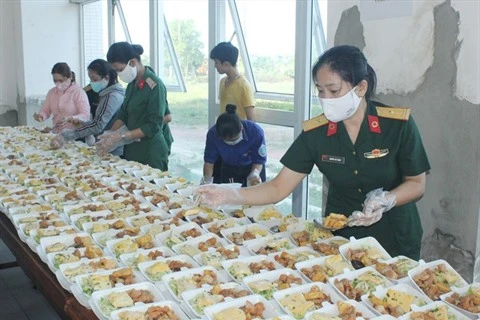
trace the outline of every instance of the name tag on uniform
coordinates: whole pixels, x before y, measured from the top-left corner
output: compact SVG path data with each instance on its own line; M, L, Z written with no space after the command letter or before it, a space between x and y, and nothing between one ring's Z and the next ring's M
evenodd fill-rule
M334 163L339 164L345 164L345 157L334 156L330 155L322 155L322 159L321 157L322 162Z

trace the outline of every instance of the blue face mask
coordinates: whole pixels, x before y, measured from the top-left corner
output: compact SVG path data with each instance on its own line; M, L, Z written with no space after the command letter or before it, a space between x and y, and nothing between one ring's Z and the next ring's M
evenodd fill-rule
M104 78L102 80L95 82L90 82L90 85L93 91L97 93L106 88L108 84L108 80Z

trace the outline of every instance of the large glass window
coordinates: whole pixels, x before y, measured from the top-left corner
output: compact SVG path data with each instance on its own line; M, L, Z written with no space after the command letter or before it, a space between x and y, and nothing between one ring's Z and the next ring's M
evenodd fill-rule
M171 128L175 141L172 147L172 153L169 159L169 166L171 170L194 182L198 182L203 174L203 155L208 127L208 79L207 75L208 55L208 0L183 0L181 1L163 1L163 8L169 34L185 84L186 92L176 92L169 90L168 99L173 118ZM175 82L174 65L169 52L165 51L163 62L166 83Z
M84 44L84 59L83 63L86 69L90 62L96 59L101 58L105 59L106 53L108 49L108 28L107 5L106 1L98 1L83 5L83 32L84 36L83 40ZM84 85L88 84L89 80L85 73L83 80Z

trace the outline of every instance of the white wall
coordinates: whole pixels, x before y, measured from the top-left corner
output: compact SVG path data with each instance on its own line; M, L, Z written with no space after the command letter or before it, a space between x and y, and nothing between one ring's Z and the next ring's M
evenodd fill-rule
M0 88L0 115L9 110L17 110L17 99L18 89L23 91L22 86L18 82L19 76L23 74L21 67L21 53L18 47L22 45L17 39L21 39L21 25L18 23L21 15L20 8L20 3L16 1L0 1Z
M23 61L26 104L25 110L21 107L19 111L19 123L31 125L37 124L32 118L33 113L39 109L42 101L49 89L53 87L51 72L53 65L58 62L66 62L77 75L79 75L80 59L81 54L80 47L80 24L79 5L71 3L67 0L21 0L21 19L22 33L21 38L23 49Z

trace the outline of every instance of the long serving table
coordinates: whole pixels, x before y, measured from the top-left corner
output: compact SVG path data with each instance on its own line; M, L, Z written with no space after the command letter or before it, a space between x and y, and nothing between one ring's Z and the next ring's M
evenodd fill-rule
M15 256L18 264L32 281L36 287L45 297L62 319L85 320L97 319L94 313L80 304L73 295L62 288L56 277L49 268L40 258L36 253L32 252L28 245L21 241L14 226L4 213L0 211L0 237Z

